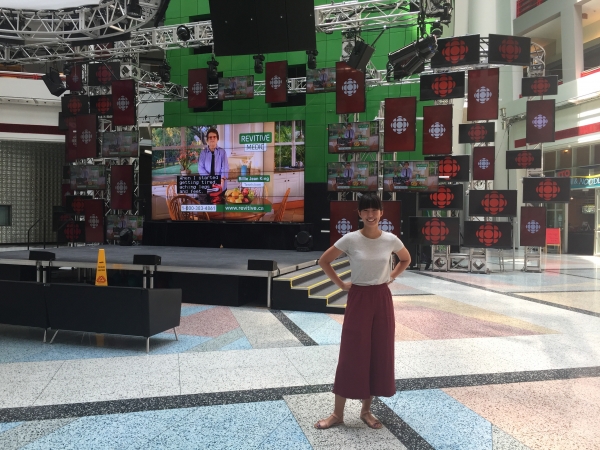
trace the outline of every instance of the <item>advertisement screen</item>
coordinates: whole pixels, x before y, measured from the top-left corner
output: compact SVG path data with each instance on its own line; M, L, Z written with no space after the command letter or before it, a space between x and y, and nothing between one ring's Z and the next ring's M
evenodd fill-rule
M305 128L304 121L273 122L217 125L171 128L154 128L152 136L152 220L215 221L279 221L304 222L304 194Z
M221 100L250 99L254 97L254 76L240 76L236 77L226 77L218 79L218 99Z
M74 165L70 167L70 185L72 190L99 190L106 189L106 167L103 165Z
M130 229L133 233L133 240L141 242L143 235L143 224L144 218L143 216L125 215L108 215L106 218L106 232L107 240L118 240L121 232L125 229Z
M328 186L327 184L328 191L377 191L378 185L377 181L378 175L378 167L377 162L329 162L327 166Z
M393 192L403 191L426 192L436 192L438 188L439 175L438 170L438 161L384 161L383 166L384 191Z
M328 125L328 136L329 140L328 153L361 152L377 152L379 149L379 122L337 123Z
M121 131L119 132L104 132L102 138L102 157L108 158L111 157L139 157L139 140L137 131Z
M336 92L336 68L322 68L320 69L307 69L306 74L306 93Z

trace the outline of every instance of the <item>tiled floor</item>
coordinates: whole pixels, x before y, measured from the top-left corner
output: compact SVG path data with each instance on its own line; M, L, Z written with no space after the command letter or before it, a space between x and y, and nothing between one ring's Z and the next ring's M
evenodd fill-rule
M343 316L272 310L251 306L239 308L184 304L178 341L170 331L151 338L151 353L146 355L144 338L60 332L53 344L43 344L41 330L0 325L0 449L431 449L600 449L600 431L595 420L600 410L600 257L547 256L542 274L517 271L487 274L406 272L391 287L396 318L396 396L374 400L373 409L384 425L382 430L370 430L359 420L360 402L348 401L344 425L330 430L314 430L312 423L331 412L333 396L330 392L336 368Z

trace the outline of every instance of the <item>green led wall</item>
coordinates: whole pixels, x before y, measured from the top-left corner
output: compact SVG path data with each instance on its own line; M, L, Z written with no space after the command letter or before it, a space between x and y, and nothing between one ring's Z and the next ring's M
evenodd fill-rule
M340 121L335 111L335 93L307 94L305 106L271 108L265 101L264 95L248 100L224 101L223 111L196 113L187 107L187 102L166 102L164 127L189 126L203 124L217 124L301 120L306 120L306 144L305 183L326 182L326 161L337 161L337 156L327 154L327 124ZM417 36L416 27L388 29L376 44L376 50L371 60L378 70L385 70L388 52L394 51L415 40ZM367 111L360 114L359 120L372 120L377 116L381 101L388 97L419 96L419 83L413 84L367 87ZM188 69L207 67L206 61L210 59L209 54L194 55L192 48L166 52L171 67L171 82L187 86ZM165 25L189 23L194 16L210 14L208 0L171 0L165 19ZM342 36L340 31L332 34L317 33L317 67L334 67L336 62L340 60ZM255 80L264 80L264 74L254 74L254 61L251 55L231 57L216 57L219 63L218 70L223 72L225 76L255 75ZM307 58L304 52L265 54L265 62L287 60L289 65L305 64ZM417 150L413 152L402 152L402 159L422 159L421 143L422 121L417 124ZM368 43L372 43L380 32L362 32L363 39ZM422 117L422 107L433 102L423 103L419 102L417 115ZM316 0L315 5L330 4L326 1ZM242 31L239 39L243 39Z

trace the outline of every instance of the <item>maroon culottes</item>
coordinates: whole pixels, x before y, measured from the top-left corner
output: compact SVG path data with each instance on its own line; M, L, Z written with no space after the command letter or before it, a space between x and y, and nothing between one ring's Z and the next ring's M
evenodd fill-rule
M367 286L352 285L349 292L342 331L340 351L333 392L343 397L353 399L366 399L372 396L390 397L396 393L394 370L394 347L395 325L392 297L387 284Z

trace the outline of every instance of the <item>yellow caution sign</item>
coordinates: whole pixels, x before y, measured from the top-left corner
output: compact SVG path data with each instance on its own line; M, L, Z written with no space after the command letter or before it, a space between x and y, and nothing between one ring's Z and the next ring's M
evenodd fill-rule
M98 286L108 286L107 274L105 254L105 249L99 249L98 254L95 285Z

